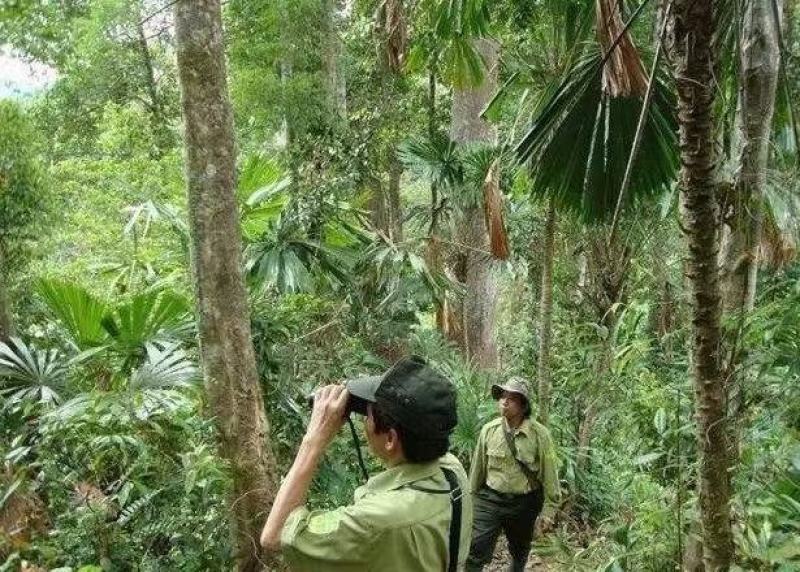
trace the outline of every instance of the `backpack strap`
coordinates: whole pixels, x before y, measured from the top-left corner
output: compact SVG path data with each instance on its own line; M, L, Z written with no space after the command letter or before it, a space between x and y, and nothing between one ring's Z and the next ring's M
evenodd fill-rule
M449 546L448 553L449 557L447 571L450 572L456 572L458 564L461 531L463 490L459 484L455 472L449 468L441 467L445 477L449 485L449 489L434 489L423 487L413 484L407 485L408 487L418 491L433 494L449 494L451 505L451 518L449 532Z
M517 454L517 450L515 445L513 436L510 432L505 430L505 428L501 428L512 456L527 479L531 491L535 491L538 487L539 481L536 475L528 466L518 459Z
M455 473L450 469L442 467L442 469L447 480L450 486L450 496L452 512L449 534L449 559L448 572L456 572L458 563L460 544L462 512L462 502L463 492L459 484Z

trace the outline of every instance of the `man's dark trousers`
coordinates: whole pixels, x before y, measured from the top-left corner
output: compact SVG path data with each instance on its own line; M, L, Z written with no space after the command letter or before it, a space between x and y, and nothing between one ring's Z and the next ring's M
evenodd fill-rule
M542 509L543 503L542 487L530 493L522 495L503 494L485 487L475 494L472 539L469 557L466 566L466 572L480 572L487 563L491 561L497 539L502 529L508 539L509 551L512 557L511 572L520 572L524 570L532 541L535 522Z

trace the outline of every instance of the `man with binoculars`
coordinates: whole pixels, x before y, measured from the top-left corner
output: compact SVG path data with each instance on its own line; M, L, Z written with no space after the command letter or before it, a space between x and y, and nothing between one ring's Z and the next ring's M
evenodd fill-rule
M463 568L469 549L472 518L472 505L467 476L461 464L448 450L450 436L457 422L455 390L448 380L428 366L422 358L412 356L401 360L381 376L357 378L340 385L329 385L316 391L310 422L293 464L279 489L261 536L261 544L268 549L281 551L292 570L324 571L455 571ZM322 456L351 411L365 415L365 429L369 448L386 468L355 491L353 504L328 511L309 511L305 506L307 493Z

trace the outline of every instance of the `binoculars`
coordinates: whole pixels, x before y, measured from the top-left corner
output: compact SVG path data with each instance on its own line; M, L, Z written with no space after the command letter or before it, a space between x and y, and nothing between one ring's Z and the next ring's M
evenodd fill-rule
M366 416L367 414L367 401L354 395L350 394L345 409L344 417L348 417L351 413L355 413ZM308 395L306 399L307 405L309 409L313 408L315 398L315 394L313 393Z

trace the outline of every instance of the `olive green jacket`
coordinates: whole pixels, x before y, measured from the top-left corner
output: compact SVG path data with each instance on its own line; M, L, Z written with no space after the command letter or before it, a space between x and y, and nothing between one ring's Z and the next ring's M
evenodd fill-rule
M402 464L379 473L354 492L354 504L329 511L310 511L305 507L299 507L291 513L282 531L281 541L284 557L292 570L321 572L332 571L378 571L382 572L445 571L448 563L449 528L451 517L451 503L449 494L438 494L416 490L409 485L437 490L450 490L441 468L446 466L455 472L463 492L459 569L463 568L469 550L473 511L466 473L458 460L450 453L438 460L425 464Z
M485 485L501 493L522 494L529 492L531 487L525 474L513 457L504 434L508 427L503 418L499 417L486 424L481 430L473 456L470 474L470 489L474 494ZM560 494L557 470L557 461L553 444L549 432L544 426L533 420L526 419L514 433L514 443L517 450L517 456L536 476L542 487L546 498L551 502L557 502Z

